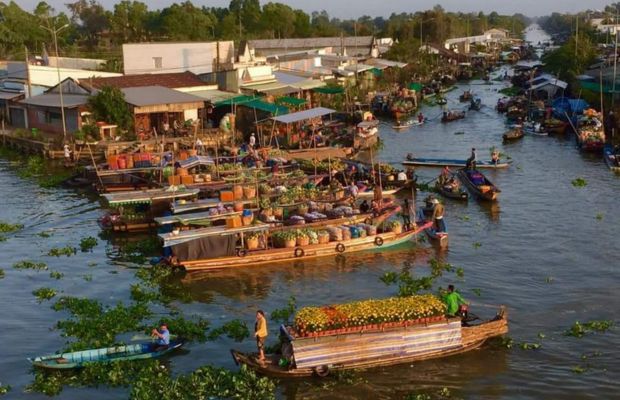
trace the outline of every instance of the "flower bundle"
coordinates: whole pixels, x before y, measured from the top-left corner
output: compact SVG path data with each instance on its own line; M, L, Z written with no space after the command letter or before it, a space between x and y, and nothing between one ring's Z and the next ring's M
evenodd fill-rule
M429 322L429 318L441 317L445 315L446 308L444 303L434 295L427 294L407 297L396 297L377 300L373 299L337 305L318 307L306 307L299 310L295 318L295 327L300 336L306 336L313 333L346 329L376 328L383 325L390 324L418 323Z

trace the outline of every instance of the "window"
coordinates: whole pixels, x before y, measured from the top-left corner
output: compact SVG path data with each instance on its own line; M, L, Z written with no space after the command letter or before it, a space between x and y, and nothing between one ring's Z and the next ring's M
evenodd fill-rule
M45 115L45 121L47 124L54 125L58 125L62 124L62 113L58 112L47 111Z
M154 67L154 68L158 69L162 69L162 57L153 57Z

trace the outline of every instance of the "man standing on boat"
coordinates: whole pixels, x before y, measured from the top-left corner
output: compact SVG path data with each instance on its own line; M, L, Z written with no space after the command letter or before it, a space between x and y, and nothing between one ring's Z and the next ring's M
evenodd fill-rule
M263 363L265 359L264 351L265 341L268 335L267 324L265 317L264 311L258 310L256 314L255 331L255 335L259 356L258 360Z
M471 154L469 158L467 159L466 164L466 168L469 169L474 170L476 169L477 153L475 148L472 148Z
M444 212L444 207L435 197L432 201L433 205L433 210L432 219L434 223L436 232L445 232L446 230L445 224L443 220Z
M461 306L465 306L468 304L462 297L459 293L455 291L455 287L452 284L448 286L447 292L444 296L443 300L447 307L447 312L445 313L449 316L456 316L459 312Z

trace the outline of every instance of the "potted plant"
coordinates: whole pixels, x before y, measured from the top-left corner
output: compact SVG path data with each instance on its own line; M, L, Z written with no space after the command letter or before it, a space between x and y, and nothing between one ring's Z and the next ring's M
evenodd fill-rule
M326 230L319 230L317 233L317 240L319 244L325 244L329 243L330 239L330 235L328 231Z
M233 208L235 212L239 212L243 211L244 207L244 205L242 201L235 201L233 204Z
M296 246L297 242L297 237L295 232L293 231L285 231L284 233L283 231L284 247L287 248L293 248Z
M272 207L274 217L279 220L282 220L284 215L284 208L276 204L275 203Z
M308 213L309 209L308 205L304 203L305 204L300 204L297 209L297 213L302 216Z
M243 197L243 187L239 185L234 185L233 188L233 195L235 200L241 200Z
M246 241L245 242L247 250L251 251L254 250L258 249L259 245L260 232L251 232L245 237Z
M267 198L262 198L259 202L259 207L262 211L261 212L262 215L269 217L273 215L271 204L270 200Z
M272 187L265 183L260 183L258 189L259 194L263 195L267 195L271 193L272 191Z
M247 199L254 199L256 196L256 187L253 185L244 185L242 191L243 189L243 196Z
M388 225L389 229L396 234L398 234L402 233L402 225L400 221L391 221Z
M296 245L299 246L308 246L310 243L310 239L307 234L308 233L304 230L297 230L295 231L296 239Z

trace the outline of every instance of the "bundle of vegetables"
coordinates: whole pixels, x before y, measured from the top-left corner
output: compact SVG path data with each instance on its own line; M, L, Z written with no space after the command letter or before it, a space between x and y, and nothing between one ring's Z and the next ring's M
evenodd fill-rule
M295 329L300 336L306 336L310 334L344 329L353 331L364 329L372 329L387 325L392 326L429 322L436 319L442 319L445 314L446 308L443 302L434 295L427 294L407 297L398 297L375 300L366 300L337 305L318 307L306 307L299 310L295 318Z

